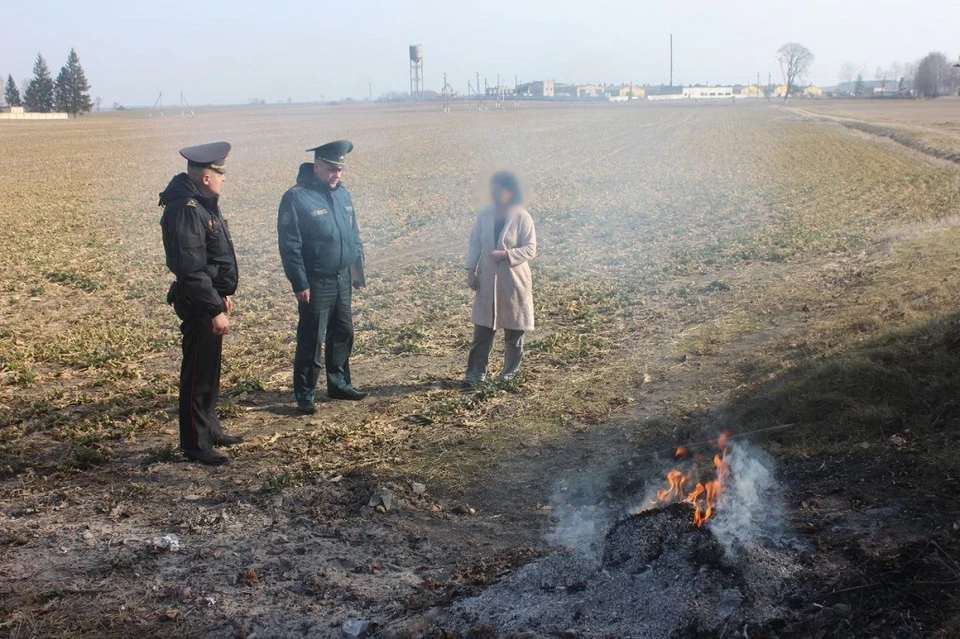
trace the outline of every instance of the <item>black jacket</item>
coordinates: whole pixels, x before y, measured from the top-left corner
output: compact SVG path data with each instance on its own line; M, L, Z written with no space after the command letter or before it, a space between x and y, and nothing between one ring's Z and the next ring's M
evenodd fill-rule
M362 263L363 251L357 220L349 192L341 184L333 189L316 179L312 163L303 163L300 168L296 185L283 194L278 213L278 245L285 273L295 292L307 290L312 279L334 276L350 266Z
M192 311L201 314L217 315L225 310L222 297L235 294L238 282L238 269L233 243L226 220L222 217L216 197L210 198L204 197L185 172L174 177L160 196L160 205L164 207L161 223L167 266L177 279L177 300Z

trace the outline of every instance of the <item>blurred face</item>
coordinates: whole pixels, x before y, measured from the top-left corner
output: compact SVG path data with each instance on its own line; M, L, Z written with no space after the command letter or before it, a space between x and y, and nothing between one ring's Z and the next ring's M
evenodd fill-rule
M510 205L514 197L514 192L499 185L495 184L492 186L491 193L494 204L499 208L504 208Z
M343 169L321 160L315 162L314 167L315 176L320 181L328 185L331 189L336 188L342 178Z

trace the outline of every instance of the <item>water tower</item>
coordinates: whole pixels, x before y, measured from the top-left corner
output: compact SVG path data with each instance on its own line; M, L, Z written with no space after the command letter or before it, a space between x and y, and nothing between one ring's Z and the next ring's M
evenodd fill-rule
M418 44L409 46L410 70L410 96L413 101L423 101L423 46Z

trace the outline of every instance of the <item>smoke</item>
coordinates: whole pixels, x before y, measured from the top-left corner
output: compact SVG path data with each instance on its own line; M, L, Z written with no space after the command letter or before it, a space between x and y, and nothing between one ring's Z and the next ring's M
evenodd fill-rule
M599 561L602 551L603 541L614 515L607 494L610 483L610 468L564 479L558 482L550 499L550 504L555 525L552 531L545 535L546 541L552 546L565 548L573 551L587 559Z
M732 442L729 446L726 458L730 470L723 493L717 504L717 513L707 525L728 553L734 554L764 537L778 536L782 529L782 507L773 470L773 461L764 451L743 442Z
M590 560L599 560L607 532L615 521L627 514L631 515L657 508L657 490L663 488L666 469L675 466L676 462L653 461L642 472L648 479L638 486L632 502L610 496L611 482L624 479L617 468L624 460L613 461L605 468L586 471L563 478L556 485L550 499L554 528L544 536L550 545L569 549ZM729 442L725 460L730 468L713 517L705 524L729 555L734 556L765 538L778 537L782 531L782 507L773 469L773 461L763 450L744 442Z
M607 522L608 518L607 511L601 506L573 506L569 504L562 504L555 508L557 523L553 531L546 535L546 539L550 545L567 548L587 557L598 559L602 551L602 542L608 526Z

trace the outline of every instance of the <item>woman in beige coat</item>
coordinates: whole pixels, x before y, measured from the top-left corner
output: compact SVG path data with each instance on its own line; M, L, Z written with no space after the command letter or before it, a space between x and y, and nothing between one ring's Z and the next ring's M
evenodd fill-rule
M532 278L529 263L536 255L536 236L534 223L530 215L521 205L521 196L517 179L512 173L501 171L494 175L490 183L493 205L482 210L478 215L470 238L465 266L468 286L476 292L472 316L474 334L467 365L465 385L469 387L481 382L486 378L488 362L497 329L505 329L505 362L498 379L507 379L516 372L523 358L524 333L534 329Z

